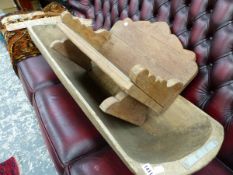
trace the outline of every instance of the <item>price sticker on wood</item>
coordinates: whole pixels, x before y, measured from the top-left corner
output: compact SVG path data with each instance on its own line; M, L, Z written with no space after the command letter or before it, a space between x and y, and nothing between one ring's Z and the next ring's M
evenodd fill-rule
M193 166L200 160L204 157L211 151L215 148L216 148L218 144L217 140L212 140L210 141L202 147L200 148L192 154L187 157L182 163L183 165L186 169L190 169Z
M153 168L152 167L148 162L146 165L145 163L142 167L144 171L146 174L147 175L159 175L164 173L165 172L164 167L160 165Z

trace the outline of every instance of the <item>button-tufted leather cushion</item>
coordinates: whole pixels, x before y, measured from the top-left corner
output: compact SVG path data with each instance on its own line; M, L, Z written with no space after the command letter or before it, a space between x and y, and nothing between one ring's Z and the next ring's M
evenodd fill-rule
M23 86L27 96L28 96L29 100L32 101L32 97L35 92L40 88L41 88L55 84L57 84L59 81L57 77L54 73L50 67L41 55L40 56L32 57L18 63L17 66L18 74L20 79L24 86Z
M182 95L209 114L223 125L225 129L225 139L221 150L219 154L220 159L233 168L233 78L233 21L233 0L67 0L76 10L80 10L85 17L94 19L93 27L96 30L100 28L110 29L113 24L118 20L128 17L134 20L148 20L152 22L161 21L166 21L170 26L171 30L180 40L185 48L192 50L196 53L197 61L199 68L199 73L183 93Z
M225 166L222 162L217 159L214 159L213 161L209 163L206 167L196 173L192 174L195 175L232 175L233 173L233 171L229 168Z
M70 3L68 4L72 6L75 11L76 8L76 13L78 13L78 15L76 16L85 17L92 19L95 17L94 14L94 8L89 1L83 0L80 1L72 0L67 1Z
M59 85L50 86L36 91L35 96L33 101L33 105L37 113L38 119L50 152L55 163L56 167L61 174L63 174L64 168L74 161L89 153L97 150L101 148L106 145L106 143L75 102L66 90L61 84L57 84Z
M127 168L112 149L108 146L103 149L97 152L90 154L83 158L74 162L71 166L67 167L66 172L64 175L133 175Z
M227 167L220 161L217 159L215 159L204 168L196 173L192 174L195 175L232 175L233 173L233 171Z

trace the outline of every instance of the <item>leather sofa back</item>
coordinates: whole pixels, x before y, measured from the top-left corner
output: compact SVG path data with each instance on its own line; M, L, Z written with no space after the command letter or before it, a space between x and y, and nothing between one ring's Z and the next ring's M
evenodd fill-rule
M167 22L170 26L172 31L180 40L185 48L192 50L196 53L197 62L199 66L199 72L197 76L185 90L182 95L221 123L225 129L225 139L219 157L223 161L233 169L233 51L233 0L68 0L69 4L75 9L77 15L83 17L94 19L94 30L101 28L110 29L113 24L117 21L128 17L134 20L148 20L152 22L161 21Z

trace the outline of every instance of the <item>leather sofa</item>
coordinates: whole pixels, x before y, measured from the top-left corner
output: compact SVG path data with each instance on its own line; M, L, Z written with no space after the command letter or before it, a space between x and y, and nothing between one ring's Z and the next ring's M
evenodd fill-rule
M199 72L195 78L185 90L182 95L218 121L225 127L225 136L223 145L216 159L204 168L195 174L198 175L228 175L233 174L233 128L232 124L233 116L233 88L232 84L233 72L233 4L233 0L140 0L97 0L93 1L89 0L68 0L68 2L73 8L73 13L78 16L93 19L93 25L94 29L104 28L109 29L118 20L128 17L134 20L165 21L171 26L172 33L176 34L181 41L184 47L194 51L197 57L197 62L199 66ZM113 151L93 126L60 82L57 77L41 55L24 60L17 64L17 70L27 95L35 109L40 127L52 158L59 174L64 175L130 175L132 174Z

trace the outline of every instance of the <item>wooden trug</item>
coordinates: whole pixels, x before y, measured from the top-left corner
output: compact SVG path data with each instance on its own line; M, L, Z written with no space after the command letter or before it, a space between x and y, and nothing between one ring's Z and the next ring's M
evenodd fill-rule
M84 25L78 20L73 18L70 13L64 12L61 16L62 22L59 27L66 35L80 50L86 57L80 56L76 62L82 67L88 69L82 64L84 59L92 62L101 69L102 73L100 77L105 77L104 74L108 76L108 85L109 81L119 88L119 92L109 93L113 96L105 100L100 105L101 109L107 113L137 125L142 125L146 118L147 114L147 107L159 114L168 108L187 84L193 79L197 72L197 66L195 62L195 53L184 49L178 39L170 33L170 29L166 23L133 22L129 19L117 22L110 31L103 30L94 32L91 27ZM136 108L143 111L136 115ZM63 46L69 43L63 42ZM107 80L102 80L101 82L107 82ZM63 49L56 49L61 51ZM101 84L105 86L106 83ZM112 89L107 90L111 92Z
M108 117L99 107L101 101L107 97L105 92L101 91L106 88L113 97L120 91L124 91L113 81L108 81L111 77L104 73L97 64L92 64L92 70L88 72L62 54L49 47L54 40L58 40L67 37L57 26L51 25L46 26L35 26L29 29L30 35L34 42L61 82L88 118L133 174L138 175L145 175L149 174L143 168L145 164L149 164L155 172L160 167L165 171L159 174L174 175L185 175L192 174L207 165L217 154L223 141L224 131L222 126L210 116L184 98L179 95L174 101L163 113L157 114L150 108L148 108L147 117L144 123L139 127L133 125L113 117ZM99 85L105 85L101 89L90 77L94 78ZM103 78L98 75L103 75Z

